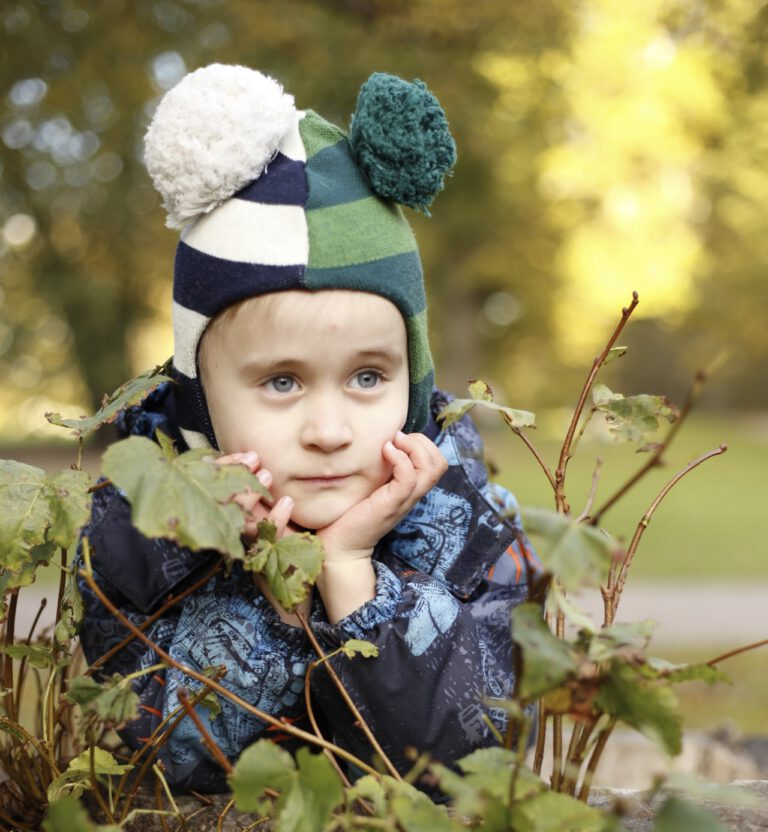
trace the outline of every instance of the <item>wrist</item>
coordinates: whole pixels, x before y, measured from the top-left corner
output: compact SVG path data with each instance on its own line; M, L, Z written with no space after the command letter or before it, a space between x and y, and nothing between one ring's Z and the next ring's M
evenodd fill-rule
M326 560L316 580L316 587L322 599L330 623L335 624L349 615L376 596L376 574L371 562L370 554L349 560Z

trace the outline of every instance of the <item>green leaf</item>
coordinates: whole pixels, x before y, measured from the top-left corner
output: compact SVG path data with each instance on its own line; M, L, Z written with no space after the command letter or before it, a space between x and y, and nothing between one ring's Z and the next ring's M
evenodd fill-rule
M123 384L109 396L105 396L100 409L91 417L83 416L79 419L63 418L57 413L47 413L46 418L51 424L64 427L71 428L73 436L80 437L99 428L105 424L114 422L120 412L129 407L139 404L150 393L166 381L171 381L170 377L162 373L163 366L145 372Z
M587 655L590 660L596 662L604 662L614 657L627 654L627 647L635 650L646 645L652 634L657 622L646 620L641 622L615 624L602 629L590 638Z
M612 661L608 672L603 679L595 701L604 712L614 716L660 743L667 753L674 756L680 753L682 748L682 733L681 720L677 707L677 701L671 689L644 678L640 670L616 661Z
M118 674L114 674L111 678L99 684L89 677L76 677L70 681L70 686L64 698L73 703L80 705L84 713L93 713L111 727L119 728L138 717L139 698L128 681Z
M444 807L435 804L423 793L404 781L400 782L392 781L391 786L390 805L393 815L402 828L412 832L449 832L457 828L452 822Z
M316 536L306 532L286 535L276 541L275 525L265 520L258 524L258 538L249 549L243 564L245 569L264 574L276 599L284 609L290 610L303 601L321 569L324 556L322 544Z
M347 790L347 801L350 806L359 798L365 799L373 805L375 817L384 817L387 811L387 794L381 781L370 775L365 775L354 782L351 788Z
M213 549L224 553L235 559L242 559L244 554L240 536L243 525L243 511L230 499L237 493L247 490L266 496L270 494L244 465L218 465L213 462L212 452L204 449L192 450L169 459L158 444L144 437L133 436L111 446L103 456L102 471L117 487L123 490L131 504L133 522L145 536L171 539L194 550Z
M52 781L48 787L47 796L49 802L53 802L61 798L70 790L74 796L79 796L84 788L91 788L91 749L87 749L79 755L71 760L66 771ZM130 764L119 764L110 752L96 747L93 751L93 772L99 778L105 776L119 776L135 767Z
M298 788L301 794L302 812L300 822L293 827L297 832L312 832L323 829L328 823L335 808L342 802L344 795L342 784L337 773L325 755L321 753L315 754L311 753L308 748L300 748L295 756L298 769Z
M666 799L656 814L654 825L654 832L727 832L727 828L709 811L673 796Z
M532 541L537 554L545 569L556 576L566 590L574 590L586 585L598 587L611 561L613 547L612 542L602 531L584 523L579 523L552 510L540 508L522 508L520 514L526 533Z
M562 612L567 621L582 631L590 634L596 632L596 627L590 616L576 605L560 588L556 582L552 582L549 588L547 599L547 611L555 615L557 611Z
M79 800L72 796L64 796L50 802L42 828L46 832L96 832L97 826L91 822L85 809ZM100 827L105 831L110 827Z
M540 832L602 832L606 827L606 818L597 810L576 799L560 793L545 790L515 805L513 815L517 822L512 822L511 828L519 829L521 820L528 824L527 828Z
M266 788L271 788L282 792L291 787L296 777L295 763L290 754L270 741L262 739L245 749L238 759L233 771L229 776L229 781L236 807L242 812L255 811L261 804L260 798Z
M2 587L4 591L15 586L26 585L34 579L35 569L29 566L49 561L58 546L67 548L73 545L80 527L88 521L90 503L87 492L90 480L89 475L84 471L64 470L47 477L42 469L9 460L0 460L0 571L3 575Z
M659 429L659 418L664 418L673 423L680 412L663 396L655 396L643 394L626 397L621 394L612 392L606 385L597 382L592 389L593 404L595 409L604 413L609 430L617 440L639 442L644 441Z
M576 673L578 666L578 657L572 646L553 635L543 619L541 609L537 604L525 603L515 608L512 613L512 638L523 650L523 671L519 686L519 696L526 700L532 700L559 686L570 676Z
M621 358L625 355L628 350L628 346L615 346L610 349L603 362L603 367L609 364L615 360Z
M25 658L30 665L41 669L48 667L53 667L54 663L53 653L51 648L43 645L30 645L22 644L0 645L0 652L18 660Z
M57 645L62 646L67 645L77 634L83 619L84 609L82 599L74 570L68 576L62 599L60 615L54 630L54 638Z
M528 411L518 410L501 406L493 402L493 393L491 387L486 382L479 380L472 380L469 386L470 399L455 399L448 403L440 412L437 417L442 429L446 429L455 422L459 420L470 410L477 405L497 411L511 427L519 428L530 427L535 427L535 414Z
M674 683L697 680L703 681L710 685L720 682L730 683L731 681L727 674L718 668L707 664L674 664L662 659L650 657L647 662L649 667L655 671L655 676L663 678L670 683Z
M349 658L353 658L356 655L360 655L365 658L376 657L379 655L378 647L374 644L368 641L357 639L349 639L339 648L341 652Z

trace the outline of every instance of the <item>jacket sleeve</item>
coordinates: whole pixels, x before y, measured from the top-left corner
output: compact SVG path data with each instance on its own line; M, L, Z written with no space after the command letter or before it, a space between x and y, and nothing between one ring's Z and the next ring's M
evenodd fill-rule
M227 671L222 683L250 703L270 713L293 719L303 715L303 683L310 652L303 632L282 623L268 602L255 590L251 577L234 568L229 575L220 574L165 612L144 631L159 646L180 663L201 672L224 664ZM193 553L164 540L151 540L142 536L131 523L129 505L110 485L95 492L91 521L84 531L90 541L96 582L109 599L136 625L141 625L172 594L178 594L212 567L219 555L212 553ZM222 770L211 758L190 718L183 718L160 753L169 783L182 790L221 791L227 787ZM140 699L140 717L124 728L120 735L133 748L140 748L163 720L179 708L177 693L182 685L193 696L201 684L173 668L140 676L132 683ZM197 711L226 755L233 759L266 728L261 721L226 700L218 699L220 714L199 705ZM106 609L84 581L80 581L85 611L80 637L87 660L92 662L125 639L128 632ZM157 653L136 638L108 662L103 672L126 675L158 663Z
M366 639L378 646L378 658L334 656L333 666L387 754L403 774L414 764L409 749L428 753L431 758L449 765L474 750L497 742L483 715L487 714L503 735L507 726L507 712L488 704L488 699L510 697L514 683L514 652L509 620L511 608L528 597L525 583L501 585L485 579L470 599L460 600L433 578L408 567L396 558L384 556L375 566L377 573L377 597L334 626L317 619L314 625L329 651L350 638ZM371 758L371 749L365 737L354 723L329 676L318 669L313 682L313 693L334 731L334 739L364 759Z

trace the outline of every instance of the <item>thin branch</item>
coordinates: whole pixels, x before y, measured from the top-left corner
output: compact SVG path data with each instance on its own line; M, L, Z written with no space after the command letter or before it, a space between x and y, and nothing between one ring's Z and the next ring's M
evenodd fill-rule
M758 648L764 646L768 645L768 638L760 641L741 647L732 650L710 660L706 664L709 666L714 666L719 663L733 657Z
M297 609L295 613L305 631L312 646L325 666L328 673L354 718L375 751L379 756L391 776L397 780L402 780L401 775L383 750L367 723L347 691L341 680L327 658L320 644L305 618Z
M598 457L596 460L591 483L591 488L585 508L576 520L577 523L583 521L590 516L591 509L596 495L597 487L599 481L601 469L603 462L602 458Z
M582 390L563 443L557 468L555 472L555 494L557 510L562 513L566 513L567 503L564 492L565 473L576 429L591 389L598 373L605 360L639 301L636 290L632 296L632 300L629 306L622 309L621 318L614 331L600 355L594 361L592 367Z
M307 712L313 730L317 736L324 739L323 735L316 720L312 703L310 691L311 675L318 662L312 661L307 667L304 692ZM324 749L324 753L346 787L350 787L351 783L339 765L335 757L328 749Z
M542 768L545 751L547 715L543 705L543 700L539 699L538 706L537 737L532 771L537 775L540 775Z
M219 746L208 731L194 708L190 702L188 694L184 686L177 689L176 695L179 701L186 713L192 720L202 737L203 742L219 765L221 766L228 775L232 773L233 767Z
M700 398L711 370L701 370L695 375L693 384L676 420L672 424L664 440L640 469L612 494L600 507L590 519L591 525L598 525L603 515L648 473L654 468L663 464L663 456L669 447L693 408Z
M93 493L106 487L112 484L112 481L109 479L105 479L89 487L87 493Z
M727 451L727 445L722 445L717 448L701 455L672 477L662 489L639 522L617 577L615 589L615 598L613 604L614 615L626 581L628 572L642 537L659 505L673 487L685 476L704 462ZM612 619L606 623L612 624Z
M11 720L16 720L16 713L13 695L13 658L7 652L4 658L3 685L7 692L4 696L4 706L7 714ZM5 639L6 648L14 643L14 632L19 590L17 586L16 588L11 589L9 606L7 616Z
M556 485L554 476L538 451L521 428L513 426L507 415L502 412L502 415L511 429L524 443L533 455L545 474L553 490L555 490Z
M580 801L586 802L589 796L592 781L598 764L606 744L617 722L616 718L612 718L606 727L601 731L590 758L581 786L578 797Z
M209 581L223 567L223 560L220 559L207 573L181 593L171 597L154 613L146 618L137 628L143 632L175 605ZM121 642L94 661L86 670L84 675L88 676L101 667L111 658L134 640L137 636L131 631Z
M263 722L276 727L304 741L331 750L378 779L379 773L369 765L344 749L334 745L290 724L284 723L270 714L252 705L214 680L191 668L178 662L143 633L109 600L95 581L90 565L87 543L84 547L84 554L88 568L80 570L80 574L85 578L90 588L108 611L147 646L151 648L162 660L182 673L208 686L235 704L257 717Z
M19 668L16 685L15 704L16 713L19 712L21 697L26 676L25 670L27 663L27 656L23 656ZM47 604L47 598L43 597L40 602L39 607L29 631L25 644L29 646L41 615Z

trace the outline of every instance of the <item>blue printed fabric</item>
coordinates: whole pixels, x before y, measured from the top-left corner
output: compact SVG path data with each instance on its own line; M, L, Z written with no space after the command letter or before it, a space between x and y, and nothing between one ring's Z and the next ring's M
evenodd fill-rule
M395 765L404 772L410 768L409 747L449 764L477 748L496 744L485 715L504 733L508 714L488 701L510 696L514 683L514 649L510 629L510 610L528 597L528 582L539 568L516 518L517 504L510 493L488 482L479 437L468 416L441 433L433 421L427 429L450 464L444 477L375 548L376 596L337 624L329 623L318 595L312 600L311 625L325 650L331 651L350 638L368 639L378 647L377 659L335 657L330 662ZM128 502L110 485L94 493L93 516L87 529L97 581L110 600L135 624L140 624L172 596L200 584L153 622L147 631L153 641L181 664L202 673L221 666L227 671L222 683L252 706L306 728L304 693L306 668L315 656L303 631L283 623L247 574L236 568L228 575L215 567L220 557L212 552L193 553L168 541L145 539L131 523ZM160 754L170 782L178 789L223 790L227 784L191 720L184 716ZM184 686L192 695L200 686L193 678L173 668L141 676L133 682L141 700L141 717L122 732L133 748L144 744L162 720L178 713L178 690ZM221 696L221 712L215 716L202 705L196 709L225 754L233 760L259 736L266 735L292 749L296 742ZM372 753L322 664L313 675L312 699L326 735L366 760ZM86 618L80 638L90 662L122 642L127 633L84 586ZM159 424L175 435L173 388L166 385L122 420L124 430L152 435ZM134 639L107 662L104 671L128 673L157 664L156 652ZM449 400L443 393L434 391L433 413Z

